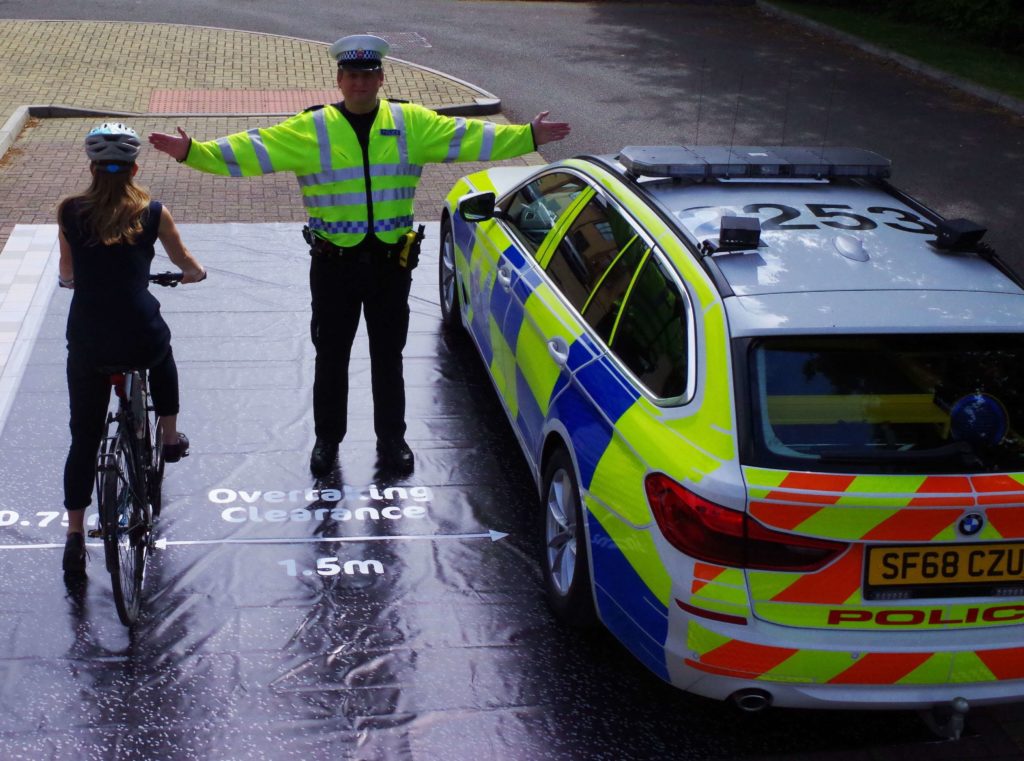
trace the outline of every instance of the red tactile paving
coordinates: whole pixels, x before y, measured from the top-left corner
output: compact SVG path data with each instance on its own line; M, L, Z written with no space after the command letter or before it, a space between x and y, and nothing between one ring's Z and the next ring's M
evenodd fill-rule
M318 90L299 89L293 90L240 90L220 89L188 90L178 89L154 90L150 97L148 113L231 114L293 113L313 105L338 101L341 93L335 88Z

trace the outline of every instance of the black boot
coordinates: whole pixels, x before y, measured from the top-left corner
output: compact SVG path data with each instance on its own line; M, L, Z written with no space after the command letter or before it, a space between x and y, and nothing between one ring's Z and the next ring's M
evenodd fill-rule
M414 468L414 456L411 449L402 436L397 436L384 439L378 439L377 448L379 463L382 468L397 475L408 475L412 473Z
M310 457L310 470L313 476L317 478L322 478L328 476L333 469L337 460L339 446L338 442L330 442L320 438L317 438Z
M83 532L75 532L67 534L63 557L63 570L66 578L81 578L86 576L86 551Z
M186 435L179 432L177 444L164 444L163 449L163 458L166 463L176 463L189 454L189 441Z

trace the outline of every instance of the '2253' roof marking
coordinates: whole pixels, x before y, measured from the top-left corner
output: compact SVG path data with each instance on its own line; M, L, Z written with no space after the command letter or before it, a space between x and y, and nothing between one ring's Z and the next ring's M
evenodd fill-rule
M685 226L692 217L700 220L693 229L693 233L698 236L717 234L721 215L760 214L766 210L775 210L779 213L761 221L761 231L783 230L787 231L819 229L823 226L846 231L867 231L876 229L880 222L885 226L902 232L935 235L936 228L911 211L892 207L873 206L853 212L850 205L808 203L804 205L820 223L806 221L806 214L796 207L778 203L754 203L743 206L740 211L733 207L693 207L676 213L676 217ZM704 210L711 212L711 216L690 213ZM889 215L895 215L895 220L884 219ZM865 215L877 217L877 221ZM801 220L798 224L792 220Z

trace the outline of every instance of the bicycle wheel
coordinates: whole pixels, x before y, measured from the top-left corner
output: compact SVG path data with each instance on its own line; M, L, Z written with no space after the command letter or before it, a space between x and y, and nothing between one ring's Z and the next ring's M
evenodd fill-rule
M106 565L112 581L112 590L119 617L125 626L131 626L137 619L140 607L142 586L149 543L150 526L145 505L145 484L124 414L118 414L115 435L106 440L101 455L104 466L99 475L99 508L105 551Z

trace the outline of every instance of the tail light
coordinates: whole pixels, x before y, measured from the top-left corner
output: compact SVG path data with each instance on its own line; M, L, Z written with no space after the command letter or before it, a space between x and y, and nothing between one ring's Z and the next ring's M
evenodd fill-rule
M814 571L822 568L848 548L848 543L797 536L769 529L742 512L723 507L703 499L661 473L651 473L645 480L646 493L656 521L665 538L676 548L694 558L717 564L750 569L786 571Z

